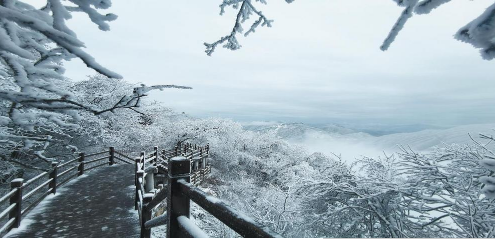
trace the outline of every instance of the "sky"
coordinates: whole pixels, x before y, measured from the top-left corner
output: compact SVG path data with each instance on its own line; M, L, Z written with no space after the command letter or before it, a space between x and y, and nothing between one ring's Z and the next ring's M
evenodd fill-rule
M471 1L467 0L453 1L427 15L415 15L406 25L388 51L382 52L380 46L403 9L390 0L297 0L290 4L282 0L256 5L267 17L274 20L273 28L260 28L248 37L239 37L242 48L236 52L220 48L210 57L205 54L203 42L212 42L229 33L233 27L236 11L229 8L223 16L219 16L221 0L194 0L182 1L160 0L114 0L110 11L120 17L111 24L111 31L102 32L84 16L76 14L68 24L86 44L87 50L99 63L120 74L129 82L151 85L172 84L191 86L193 90L169 90L153 92L150 97L177 111L200 117L220 117L243 121L272 121L318 123L391 124L422 124L446 126L495 122L495 62L482 60L477 49L452 38L457 30L482 13L494 1L486 0ZM76 59L67 64L67 76L75 80L82 80L95 73Z

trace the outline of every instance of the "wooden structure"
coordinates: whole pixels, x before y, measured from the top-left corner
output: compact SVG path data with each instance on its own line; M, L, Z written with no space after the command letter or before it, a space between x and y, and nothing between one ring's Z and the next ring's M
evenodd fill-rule
M135 188L135 208L139 215L139 225L141 229L141 237L151 237L151 228L161 225L167 225L167 237L207 237L207 235L190 220L190 204L191 200L200 206L222 222L244 237L278 237L280 236L233 209L220 200L207 195L196 187L202 182L211 171L211 166L209 160L209 146L201 147L190 144L178 144L174 149L159 151L157 146L149 153L143 152L135 159L117 151L111 146L108 151L89 154L80 153L78 158L61 164L53 163L51 171L43 173L25 182L22 178L12 180L10 192L0 198L0 219L2 224L0 228L0 235L20 226L23 217L49 194L55 194L58 188L73 179L83 175L87 172L106 165L110 166L119 163L134 164L135 172L134 180ZM151 211L163 202L167 202L167 213L153 218Z

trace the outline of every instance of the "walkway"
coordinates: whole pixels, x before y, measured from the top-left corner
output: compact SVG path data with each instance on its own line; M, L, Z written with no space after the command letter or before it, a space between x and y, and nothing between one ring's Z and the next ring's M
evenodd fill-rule
M7 237L16 237L71 238L83 238L94 237L105 238L140 237L140 231L137 214L134 210L134 165L116 165L109 167L102 167L70 182L66 185L58 189L57 194L53 198L48 197L22 220L21 228L13 230Z

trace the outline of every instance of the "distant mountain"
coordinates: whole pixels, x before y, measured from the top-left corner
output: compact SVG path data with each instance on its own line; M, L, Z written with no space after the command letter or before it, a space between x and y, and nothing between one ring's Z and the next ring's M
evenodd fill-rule
M495 132L491 129L495 129L495 124L479 124L477 125L471 125L459 126L447 129L431 129L410 133L398 133L377 137L371 142L375 147L388 148L395 147L398 145L410 146L413 150L420 150L420 151L429 149L435 146L441 145L442 143L449 144L456 143L458 144L473 143L468 134L470 134L475 139L479 139L479 133L492 134Z
M356 131L365 132L371 135L376 136L380 136L399 133L407 133L416 132L429 129L444 129L448 127L442 127L430 125L422 124L409 124L405 125L383 124L343 124L345 128L350 128Z
M258 122L254 124L244 124L243 126L246 130L262 132L275 131L278 136L284 139L293 141L296 140L302 140L311 135L330 135L336 137L340 137L344 135L354 134L360 132L337 125L331 124L317 127L308 125L303 123L277 123L275 122L264 124Z

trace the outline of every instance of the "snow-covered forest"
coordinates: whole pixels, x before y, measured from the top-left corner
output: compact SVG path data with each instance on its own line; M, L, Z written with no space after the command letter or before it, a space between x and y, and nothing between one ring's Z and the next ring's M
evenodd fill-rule
M80 152L99 152L112 146L132 155L157 145L160 149L173 148L178 142L209 146L213 170L208 179L199 186L202 190L227 202L232 206L285 237L495 237L495 142L491 125L483 124L472 126L390 132L374 135L372 131L332 124L316 127L288 122L246 124L222 117L199 117L176 110L173 104L180 104L180 97L172 102L161 102L149 97L154 91L194 92L194 85L183 84L180 79L164 79L162 84L138 83L105 67L85 50L84 38L70 28L70 19L76 14L84 14L88 26L109 32L112 21L118 21L118 12L111 14L111 0L50 0L39 2L15 0L0 0L0 161L2 193L8 191L10 180L19 177L29 178L41 172L49 172L52 162L64 162L77 158ZM263 0L220 0L220 15L234 11L234 19L223 18L228 22L232 21L233 27L215 41L203 38L206 55L215 58L221 47L231 50L241 50L240 36L249 36L264 27L277 26L262 10L271 3ZM478 17L452 33L456 40L470 44L480 52L480 58L490 61L495 57L495 4L491 3ZM379 48L384 51L392 48L394 40L400 41L400 33L416 15L435 14L435 9L451 3L447 0L393 0L401 9L399 17ZM238 237L234 232L216 221L214 217L195 207L192 213L196 223L212 237ZM94 71L92 75L75 79L67 78L65 65L76 59ZM210 80L205 73L204 81Z

